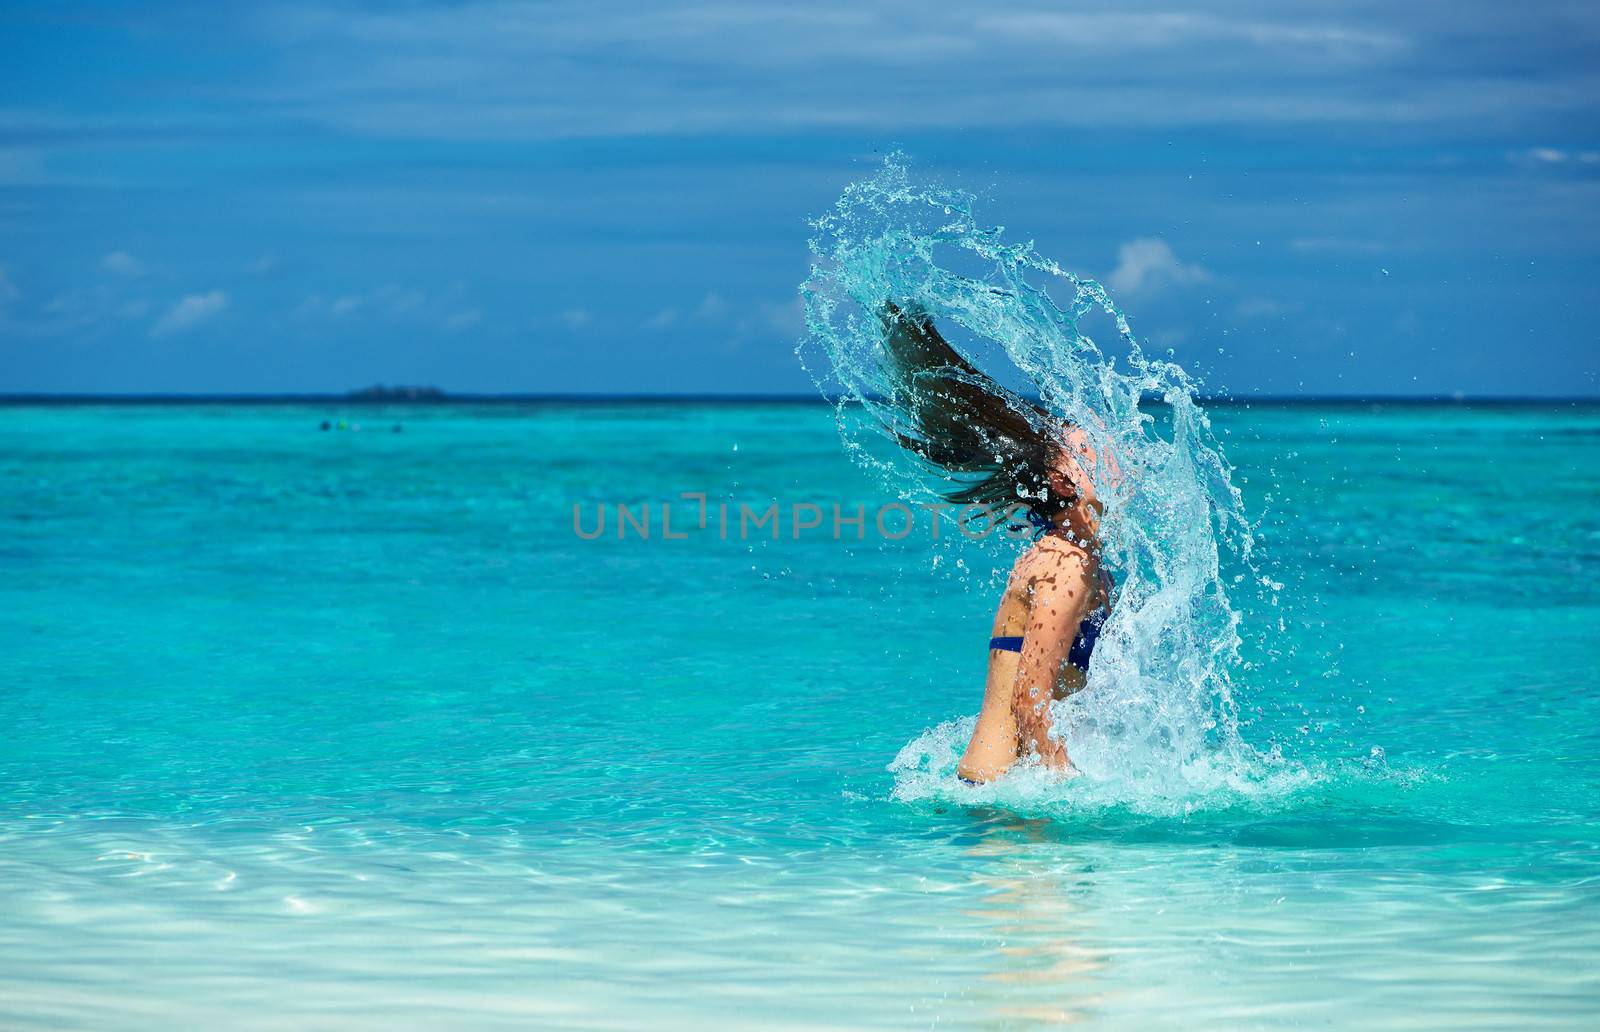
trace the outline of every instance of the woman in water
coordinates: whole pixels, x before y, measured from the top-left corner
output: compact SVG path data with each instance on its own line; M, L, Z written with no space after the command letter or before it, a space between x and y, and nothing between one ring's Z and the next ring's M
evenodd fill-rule
M1101 570L1098 531L1099 506L1089 473L1096 460L1085 432L1009 391L976 368L943 339L925 313L886 303L880 311L896 426L890 430L902 446L948 473L967 476L943 494L951 503L1024 513L1041 534L1014 562L993 623L985 697L973 736L957 768L961 779L974 784L997 778L1025 755L1067 775L1075 772L1063 741L1052 735L1051 702L1083 688L1090 654L1109 608L1109 579Z

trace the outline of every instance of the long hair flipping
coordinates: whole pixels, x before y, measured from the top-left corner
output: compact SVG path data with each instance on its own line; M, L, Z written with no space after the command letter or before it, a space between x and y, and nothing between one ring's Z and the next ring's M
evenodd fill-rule
M879 312L887 358L885 372L891 391L889 401L899 418L888 428L899 444L928 462L954 474L970 474L939 493L957 505L983 505L995 512L1019 504L1027 507L1035 523L1051 519L1076 500L1056 490L1061 478L1051 476L1063 446L1063 420L1006 388L972 364L941 336L924 310L885 301Z

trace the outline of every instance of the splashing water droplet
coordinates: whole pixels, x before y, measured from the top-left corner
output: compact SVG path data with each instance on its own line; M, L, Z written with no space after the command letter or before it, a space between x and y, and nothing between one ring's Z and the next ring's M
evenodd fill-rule
M1124 315L1097 281L1073 275L1026 244L1007 244L998 229L979 227L966 193L915 184L898 154L877 175L848 187L830 212L814 220L812 273L802 288L808 330L796 353L824 395L834 403L841 438L852 458L907 501L936 501L963 481L898 446L907 418L882 346L884 303L925 313L954 342L958 333L1008 361L1036 391L1041 410L1083 432L1097 461L1084 465L1104 509L1101 527L1104 562L1116 575L1115 603L1091 662L1087 689L1055 705L1074 763L1086 776L1049 792L1122 803L1139 800L1188 812L1198 796L1258 791L1297 774L1285 762L1251 748L1240 736L1232 672L1241 664L1239 618L1228 591L1283 587L1261 573L1251 552L1254 530L1190 377L1177 363L1147 356ZM928 732L905 748L895 762L902 798L931 793L930 784L952 780L959 744L940 738L967 733L971 721L955 721ZM1011 562L1004 534L964 546L998 567ZM1091 318L1110 326L1109 352L1085 331Z

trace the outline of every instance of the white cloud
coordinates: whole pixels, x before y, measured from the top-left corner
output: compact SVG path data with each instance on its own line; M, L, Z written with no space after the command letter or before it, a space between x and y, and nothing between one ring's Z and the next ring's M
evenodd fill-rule
M1181 262L1166 241L1154 238L1141 238L1124 243L1119 249L1119 263L1107 278L1107 284L1117 293L1130 294L1167 284L1183 286L1206 282L1211 279L1210 274L1198 265Z
M21 298L21 293L10 279L6 267L0 264L0 305L13 303Z
M29 186L40 185L48 182L44 169L42 152L38 150L12 147L0 147L0 185L11 186Z
M246 272L253 276L267 276L277 271L282 263L276 254L269 252L261 255L246 266Z
M679 318L679 311L675 308L669 307L659 311L647 319L644 324L645 328L653 330L665 330L676 324Z
M1317 51L1351 59L1390 53L1407 47L1407 40L1393 33L1348 28L1336 25L1298 24L1177 11L1121 11L1087 12L1038 11L979 16L974 27L1038 45L1092 49L1105 40L1115 40L1119 47L1146 50L1187 48L1198 45L1226 44Z
M231 27L276 60L226 93L245 111L222 111L196 123L205 129L252 111L339 130L418 137L532 140L851 129L875 139L936 128L1175 128L1344 126L1428 130L1435 139L1459 140L1464 128L1497 139L1528 124L1590 124L1597 81L1590 52L1600 16L1572 0L1536 15L1491 4L1398 4L1367 0L1302 5L1136 3L1085 10L1062 4L919 4L822 0L802 7L740 0L648 5L610 0L573 5L477 0L471 3L394 5L295 3L257 5ZM105 129L89 114L0 109L0 127L25 140L46 129L64 139ZM150 24L181 34L179 15L147 13ZM9 163L28 176L37 159L24 153Z
M710 322L718 321L726 316L729 310L729 305L717 292L709 292L702 300L694 312L694 317L699 320Z
M1248 321L1263 320L1281 317L1297 310L1299 305L1279 301L1271 298L1259 296L1250 296L1240 299L1234 306L1234 312L1237 317Z
M539 138L844 127L904 130L942 126L1099 125L1337 121L1413 121L1441 111L1482 120L1486 99L1518 108L1578 105L1571 92L1556 96L1499 78L1487 89L1480 75L1444 75L1440 88L1405 105L1358 73L1402 71L1406 60L1434 45L1429 18L1405 18L1366 0L1367 10L1149 10L1061 11L1041 5L878 4L825 0L804 7L715 0L692 4L648 5L602 0L578 8L504 0L423 6L394 11L370 6L266 5L258 24L285 57L282 74L261 84L259 98L279 109L340 128L446 137ZM643 68L694 67L664 92L639 75L617 74L618 61ZM1273 91L1232 86L1241 67L1258 80L1289 84ZM795 88L790 72L806 75L806 88ZM1141 76L1126 75L1129 61L1140 62Z
M800 297L794 297L788 301L776 304L763 304L759 311L760 321L765 329L783 338L797 337L804 330L804 308Z
M571 329L582 329L592 324L593 316L589 310L581 307L567 308L559 313L557 318Z
M101 265L104 270L115 275L128 278L135 278L141 276L146 271L144 265L127 252L118 250L107 254L102 260Z
M425 308L429 300L424 292L415 288L403 288L393 284L386 284L370 294L371 301L392 316L398 318L414 314Z
M203 294L193 294L185 296L157 321L151 331L151 335L158 337L187 331L213 318L225 310L228 304L228 297L223 291L214 290Z
M717 326L739 338L777 335L786 338L797 336L803 328L803 307L798 297L782 302L730 302L715 291L706 294L687 316L693 322ZM657 331L671 329L686 318L677 307L669 307L658 311L643 322L645 328Z
M304 320L382 319L393 321L412 320L446 325L457 310L446 307L453 301L450 297L432 299L421 290L387 284L366 292L338 296L331 299L321 294L313 294L303 299L291 313L294 318Z
M1547 146L1541 146L1507 152L1507 159L1510 163L1524 166L1533 165L1563 165L1568 163L1589 164L1600 163L1600 152L1584 150L1577 151Z
M452 313L444 319L443 328L448 332L461 332L471 328L481 322L484 313L479 309L466 309Z

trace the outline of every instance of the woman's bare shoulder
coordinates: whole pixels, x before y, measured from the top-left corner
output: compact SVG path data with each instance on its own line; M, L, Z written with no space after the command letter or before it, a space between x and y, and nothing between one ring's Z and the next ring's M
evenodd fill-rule
M1066 574L1093 573L1096 566L1093 556L1083 547L1055 535L1046 535L1023 552L1014 563L1008 582L1008 589L1021 590L1044 578L1054 579Z

